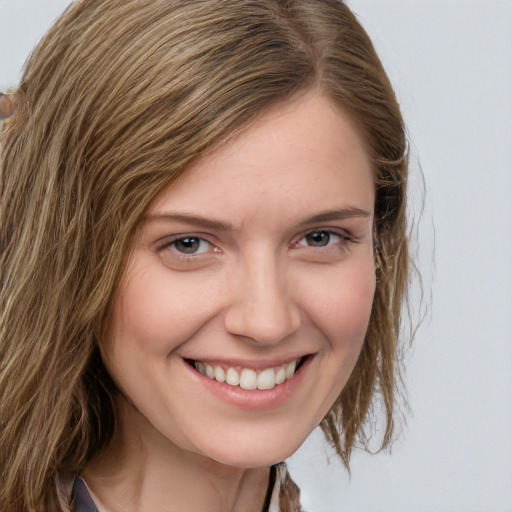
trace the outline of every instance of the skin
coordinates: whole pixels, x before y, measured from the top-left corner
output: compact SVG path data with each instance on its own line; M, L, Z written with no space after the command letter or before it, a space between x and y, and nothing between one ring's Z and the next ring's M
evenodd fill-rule
M375 286L375 272L372 233L375 192L371 163L363 139L348 115L323 96L310 94L271 110L250 127L191 168L179 182L166 189L149 208L128 265L114 309L111 334L103 348L108 369L123 395L119 398L120 430L114 446L90 465L83 474L101 511L228 511L261 512L268 483L269 466L291 456L325 416L346 383L360 353L370 315ZM189 365L190 360L261 369L308 355L307 362L288 382L269 391L244 391L206 378Z
M0 93L0 122L8 119L12 117L16 112L16 106L14 101L11 96L6 94Z

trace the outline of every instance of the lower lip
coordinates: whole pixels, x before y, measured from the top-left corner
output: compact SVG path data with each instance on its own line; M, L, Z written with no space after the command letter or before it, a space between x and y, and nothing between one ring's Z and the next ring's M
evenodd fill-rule
M292 378L280 384L269 390L246 390L223 383L217 381L204 376L188 364L185 363L189 370L198 381L215 397L228 404L244 410L259 411L269 410L277 408L285 404L300 385L310 365L313 357L309 356L303 363Z

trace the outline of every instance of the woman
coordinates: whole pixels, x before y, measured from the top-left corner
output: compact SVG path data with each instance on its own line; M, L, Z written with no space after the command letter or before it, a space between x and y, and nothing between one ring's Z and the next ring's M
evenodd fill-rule
M298 492L281 462L294 452L318 424L347 467L356 439L364 440L364 425L379 392L387 425L381 445L388 445L392 436L401 307L407 284L408 258L405 224L406 145L402 120L390 84L368 38L348 8L338 0L90 0L73 3L32 53L15 98L19 113L3 127L1 224L2 272L0 464L2 468L0 499L7 510L146 511L300 511Z

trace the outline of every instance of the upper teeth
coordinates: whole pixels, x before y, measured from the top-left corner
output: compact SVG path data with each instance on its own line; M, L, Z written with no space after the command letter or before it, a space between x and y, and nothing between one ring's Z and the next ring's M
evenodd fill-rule
M195 368L202 374L213 380L247 390L269 390L291 378L294 374L299 360L295 360L287 364L276 367L264 369L258 372L250 368L243 368L237 369L233 367L226 368L219 365L213 365L201 362L194 362Z

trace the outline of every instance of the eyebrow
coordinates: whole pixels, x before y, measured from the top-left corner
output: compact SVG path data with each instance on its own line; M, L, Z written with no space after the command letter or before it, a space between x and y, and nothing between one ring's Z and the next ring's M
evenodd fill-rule
M370 217L370 212L359 208L345 208L321 212L310 217L299 223L300 226L306 226L315 224L323 222L327 222L339 220L344 220L352 218L365 218Z
M227 231L234 230L233 225L219 220L215 220L208 218L187 213L171 212L163 212L161 213L147 215L143 220L143 224L161 220L166 221L175 221L182 222L200 227L203 227L216 230Z
M182 222L199 227L216 230L225 231L234 231L235 227L231 223L212 219L188 213L176 212L160 212L162 213L150 214L143 219L143 224L147 224L154 221L175 221ZM321 212L300 221L296 227L299 228L326 222L344 220L354 218L366 218L370 216L370 212L359 208L349 207Z

